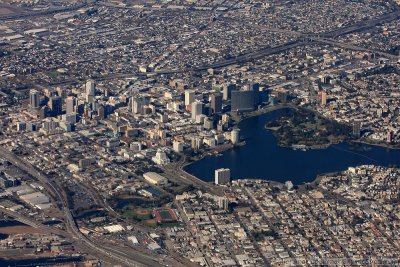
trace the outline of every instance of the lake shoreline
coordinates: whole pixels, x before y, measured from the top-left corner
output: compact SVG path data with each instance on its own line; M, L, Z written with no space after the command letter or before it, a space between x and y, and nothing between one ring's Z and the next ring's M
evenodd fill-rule
M241 146L235 146L223 151L222 155L204 155L197 160L191 162L187 162L182 166L182 170L204 182L211 182L213 179L213 171L218 168L230 168L234 180L241 179L262 180L279 184L284 184L285 181L291 181L298 186L306 184L310 185L317 182L319 176L329 173L335 173L343 171L352 166L356 166L368 164L373 164L382 166L395 165L400 165L392 154L397 154L400 149L356 140L347 140L337 143L332 143L323 147L316 147L309 150L313 159L303 164L304 158L309 158L308 152L298 151L281 147L280 148L275 137L273 142L270 137L265 137L257 131L262 128L271 135L274 136L272 132L266 128L264 123L261 128L260 124L267 120L273 120L273 116L281 116L278 111L286 109L297 109L290 105L278 105L271 107L267 107L252 113L245 116L238 116L235 120L234 125L239 128L244 135L245 145ZM393 152L384 157L377 155L383 153L381 148L388 148ZM264 152L259 151L257 142L267 143ZM286 163L294 166L287 168L279 167ZM275 163L262 160L273 157ZM250 158L248 155L241 159L242 155L249 153L248 149L251 149ZM330 159L332 152L338 160ZM261 157L261 163L258 165L251 161L259 162ZM260 117L260 120L256 119L250 120L254 117ZM293 156L295 156L297 162L293 162ZM273 114L272 118L265 114ZM277 152L273 147L279 147ZM299 172L295 171L297 168L301 168ZM312 164L316 159L318 163ZM314 156L316 155L328 155L326 156ZM289 153L287 150L294 151ZM282 156L288 154L288 157ZM311 170L308 170L311 165ZM246 149L249 146L253 146Z

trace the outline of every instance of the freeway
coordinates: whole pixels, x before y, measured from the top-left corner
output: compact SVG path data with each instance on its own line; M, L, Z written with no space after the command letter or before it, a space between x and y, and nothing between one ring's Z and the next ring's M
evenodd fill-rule
M117 263L129 266L163 266L155 258L136 251L132 249L129 253L123 252L116 248L112 248L103 243L96 243L81 233L70 210L65 196L60 192L63 192L62 188L59 188L57 184L51 182L47 177L37 170L28 162L18 157L3 147L0 147L0 155L5 159L9 161L17 167L23 170L41 182L47 191L57 202L64 215L67 231L69 233L82 242L86 246L86 250L95 252L103 255L107 258L110 258Z
M0 207L0 213L2 213L14 218L18 221L24 224L35 228L40 229L47 233L52 233L63 236L66 236L66 232L62 230L57 228L44 225L36 221L35 221L28 217L16 212Z
M312 43L312 41L292 41L278 46L272 47L268 47L264 48L254 51L226 60L215 63L204 65L203 66L186 69L168 70L159 70L152 72L146 73L150 75L153 74L169 74L189 72L196 71L201 71L206 70L210 68L216 69L236 64L244 63L262 58L266 56L278 53L295 48L295 47L307 45Z
M241 1L239 0L232 3L231 3L226 11L218 14L216 15L205 25L198 27L199 31L186 39L177 46L175 50L171 52L164 58L162 62L156 64L160 66L157 68L163 68L159 65L166 66L165 65L172 56L177 53L177 51L181 49L191 42L198 38L205 32L213 25L217 23L221 18L225 12L228 12ZM230 0L227 0L214 6L211 11L215 14L217 10L220 5L223 5L229 1Z
M380 24L389 22L398 19L400 16L400 10L395 10L397 11L380 16L368 20L364 20L348 26L343 27L327 32L320 34L321 37L330 38L336 38L340 36L346 35L351 33L360 31L365 30Z
M266 56L271 55L289 50L294 48L300 46L308 45L314 42L310 40L305 41L292 41L285 44L273 47L268 47L264 48L254 51L226 60L215 63L205 65L197 67L184 69L162 69L151 72L144 73L140 74L149 76L154 75L162 75L192 72L207 70L207 69L212 68L216 69L236 64L244 63L262 58ZM99 77L93 77L98 81L111 80L111 79L132 77L139 74L137 73L113 73L115 74L110 74ZM64 82L62 83L52 84L52 86L60 85L66 83Z
M189 70L184 70L187 71L198 71L205 70L209 68L220 68L235 64L247 62L253 60L259 59L266 56L278 53L300 46L310 45L314 42L326 43L348 49L363 51L367 51L383 55L390 58L398 59L399 57L384 52L342 43L331 40L328 38L334 38L370 28L382 23L389 22L400 18L400 10L396 10L396 11L368 20L358 22L349 26L343 27L329 32L318 34L305 34L293 31L279 30L279 32L285 33L285 32L293 36L304 37L305 41L294 41L278 46L265 48L236 57L235 58L203 66ZM175 73L170 70L161 70L156 72L158 74L164 74ZM183 71L177 71L180 72L185 72Z
M315 38L311 37L310 39L314 41L319 43L328 44L333 46L340 47L346 49L360 51L364 51L372 53L386 57L393 60L399 60L400 56L380 51L362 47L354 45L347 43L339 42L332 40L324 38Z
M199 189L212 193L216 195L221 195L223 194L223 190L219 187L211 183L206 182L188 173L184 170L184 167L188 164L187 162L187 158L186 156L182 156L180 160L177 162L173 164L164 167L163 170L165 173L172 177L174 177L179 180L185 184L189 185L193 185Z
M6 15L0 16L0 21L12 20L26 18L38 16L43 16L48 15L65 12L68 12L80 9L88 5L87 1L82 3L65 7L36 11L31 11L25 12Z
M330 32L319 34L313 34L305 33L283 29L275 28L267 26L259 25L248 25L260 30L272 32L276 32L299 38L300 39L306 40L317 43L326 44L351 50L360 51L364 51L380 55L390 59L398 60L400 57L386 52L367 48L358 46L348 43L339 42L332 38L324 37L325 36L329 36ZM358 23L348 27L340 28L341 32L341 36L357 31L362 31L364 26L361 26ZM388 22L400 17L400 11L395 11L397 12L390 13L384 16L385 17L384 21ZM369 20L371 25L377 25L375 24L381 17ZM230 18L224 18L225 21L237 21L237 20ZM362 20L362 25L368 22ZM351 31L349 30L351 27Z
M333 38L359 31L375 26L380 23L392 21L400 17L400 11L398 8L396 11L368 20L358 22L352 25L333 30L328 32L311 34L266 27L259 25L252 25L253 27L266 30L284 33L288 34L292 36L296 36L300 39L273 47L266 47L255 51L251 51L242 55L229 59L217 62L211 64L207 64L197 67L181 69L161 69L151 72L141 74L144 75L150 76L154 75L164 75L190 72L203 71L211 68L216 69L232 65L244 63L278 53L280 53L292 49L296 47L310 45L314 43L321 43L353 50L370 52L384 56L393 59L398 60L399 56L394 55L381 51L374 50L346 43L342 43L335 40ZM92 77L99 81L110 80L118 78L126 78L138 75L138 73L131 72L133 73L117 73L94 77ZM64 82L59 84L52 84L52 86L59 86L68 82ZM224 20L230 20L230 18L220 18Z

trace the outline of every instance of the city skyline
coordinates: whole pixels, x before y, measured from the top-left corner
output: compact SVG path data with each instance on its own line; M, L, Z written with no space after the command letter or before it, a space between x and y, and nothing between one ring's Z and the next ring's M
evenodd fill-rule
M400 258L400 178L400 7L399 0L331 1L326 0L264 1L188 0L148 1L126 0L104 1L92 0L52 1L2 0L0 7L0 266L13 266L62 264L66 266L374 266L398 266Z

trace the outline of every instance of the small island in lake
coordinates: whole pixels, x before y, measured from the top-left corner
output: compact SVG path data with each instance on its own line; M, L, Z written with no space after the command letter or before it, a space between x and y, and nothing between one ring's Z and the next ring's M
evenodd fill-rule
M332 120L327 119L310 110L304 108L300 108L293 112L276 120L266 124L267 129L272 130L277 139L279 146L297 148L317 148L326 147L332 144L338 143L348 139L351 137L351 127L345 124L342 124Z

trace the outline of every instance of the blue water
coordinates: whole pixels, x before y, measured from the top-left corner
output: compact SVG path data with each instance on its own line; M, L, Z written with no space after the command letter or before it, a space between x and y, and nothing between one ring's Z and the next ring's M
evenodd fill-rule
M47 266L53 266L71 263L78 263L83 261L83 259L80 255L76 257L66 257L44 258L34 259L12 260L7 260L0 258L0 266L9 267L26 267Z
M6 227L17 226L26 225L18 221L14 220L0 220L0 227Z
M186 167L186 171L205 181L214 181L214 170L220 168L230 168L232 179L255 178L283 182L290 180L295 184L299 185L305 182L310 182L314 180L318 174L342 171L351 166L370 164L386 166L400 166L400 150L394 150L381 147L362 144L356 144L356 149L354 148L355 144L343 143L331 146L326 149L309 150L304 151L287 148L278 147L276 139L272 133L265 129L265 124L269 121L273 120L291 111L287 109L282 110L278 110L255 117L248 118L240 123L241 135L246 141L246 145L237 147L231 150L223 152L221 156L208 156Z

